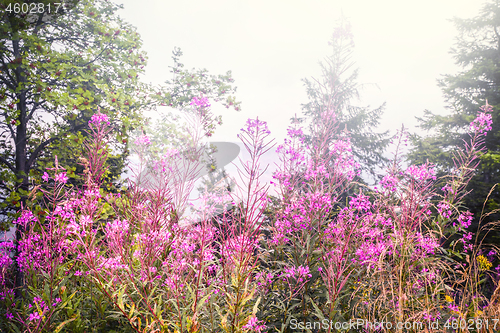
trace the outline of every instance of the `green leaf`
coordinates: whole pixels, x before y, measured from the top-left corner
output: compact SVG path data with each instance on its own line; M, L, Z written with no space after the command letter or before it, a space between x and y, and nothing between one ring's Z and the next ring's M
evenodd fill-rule
M77 319L76 315L75 317L73 317L69 319L64 321L58 325L54 331L54 333L58 333L59 332L63 329L65 325Z

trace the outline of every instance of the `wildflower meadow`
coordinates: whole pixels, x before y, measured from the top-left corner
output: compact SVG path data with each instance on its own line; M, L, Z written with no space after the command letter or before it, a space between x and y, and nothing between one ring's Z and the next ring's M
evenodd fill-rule
M193 120L184 132L189 134L181 150L173 149L157 160L148 159L149 138L145 134L136 140L136 152L141 161L125 192L110 193L102 186L106 160L111 151L108 141L113 125L105 113L97 112L89 122L89 138L85 143L86 156L75 162L84 166L84 187L69 186L67 174L56 159L30 197L33 201L37 192L43 193L43 204L25 207L15 223L23 235L17 243L8 241L0 243L0 332L412 332L500 332L500 301L498 247L483 242L484 235L497 226L494 222L480 224L478 233L469 231L473 215L462 204L466 186L473 175L484 152L484 139L492 124L490 105L483 106L470 126L470 138L463 149L454 151L454 168L444 178L436 176L435 167L429 163L404 167L401 149L405 139L404 129L395 137L393 161L378 184L370 187L359 182L360 170L351 151L349 134L338 127L335 104L321 109L320 119L307 131L298 120L290 124L287 140L277 144L263 119L249 119L238 136L251 159L243 160L233 189L218 185L201 196L202 205L189 214L189 197L195 186L198 171L204 167L202 141L211 131L214 119L207 98L192 99L189 111ZM260 158L271 149L276 150L279 160L271 183L261 180L267 167ZM137 177L146 172L152 177Z

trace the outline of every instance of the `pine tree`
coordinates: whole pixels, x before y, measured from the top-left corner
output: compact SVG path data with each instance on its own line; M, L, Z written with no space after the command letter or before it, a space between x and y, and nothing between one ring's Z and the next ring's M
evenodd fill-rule
M457 18L453 20L459 32L455 45L451 50L456 62L463 69L455 75L444 75L439 81L439 85L442 89L451 114L444 116L437 115L426 110L423 118L419 118L421 128L432 132L426 137L414 135L412 139L415 147L408 158L414 163L423 163L427 160L435 164L442 173L448 172L454 168L451 152L454 147L462 147L467 140L470 123L474 120L481 106L488 102L492 107L493 128L485 138L487 151L481 158L481 163L467 189L472 192L465 197L464 204L476 215L476 223L483 210L483 206L487 198L484 212L490 212L495 209L499 208L500 194L498 187L494 188L488 198L491 188L500 181L500 29L500 1L493 0L484 4L478 17L470 19L463 19ZM496 219L499 215L490 215L488 220Z
M350 24L343 19L341 19L332 36L329 44L332 48L332 54L326 58L324 62L320 62L322 73L321 78L303 79L307 92L309 102L302 105L303 112L307 119L313 124L318 121L322 110L330 108L335 110L340 130L347 129L350 137L354 156L364 172L368 172L371 176L375 176L377 172L377 167L381 168L387 160L383 154L389 142L387 132L381 133L374 132L384 110L385 104L375 109L353 105L354 100L360 97L359 91L361 87L357 82L358 74L358 69L353 69L354 64L352 58L354 47L353 37Z

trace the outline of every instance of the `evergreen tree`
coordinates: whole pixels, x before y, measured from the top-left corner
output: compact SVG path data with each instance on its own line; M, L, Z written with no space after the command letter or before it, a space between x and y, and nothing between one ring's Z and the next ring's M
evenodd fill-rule
M302 105L303 113L313 126L315 122L319 121L320 113L327 108L335 110L340 130L347 129L351 140L353 153L362 170L374 176L376 175L376 168L381 166L388 160L382 155L389 142L386 133L377 133L373 130L378 126L385 104L375 109L364 107L354 106L353 101L359 97L359 91L361 87L357 82L358 74L358 69L353 69L354 64L352 60L354 45L350 24L343 19L341 19L332 36L329 44L332 48L332 54L326 58L324 62L320 62L322 73L321 78L303 79L307 92L309 102Z
M468 138L468 128L482 106L488 102L492 107L493 128L485 137L487 152L481 158L481 162L474 176L469 184L468 189L471 193L465 197L464 204L476 215L476 223L483 210L483 206L487 197L484 213L499 208L500 194L497 186L488 197L491 187L500 181L500 37L499 33L500 25L500 1L493 0L484 4L478 17L470 19L463 19L457 18L453 20L459 32L455 45L451 52L462 70L455 75L444 75L439 81L439 85L442 89L450 110L451 114L444 116L436 115L426 110L423 118L419 118L421 128L432 132L427 137L412 135L414 147L408 158L414 163L423 163L427 160L435 164L442 173L448 172L454 167L451 152L454 147L462 147ZM496 219L499 215L491 215L488 220Z

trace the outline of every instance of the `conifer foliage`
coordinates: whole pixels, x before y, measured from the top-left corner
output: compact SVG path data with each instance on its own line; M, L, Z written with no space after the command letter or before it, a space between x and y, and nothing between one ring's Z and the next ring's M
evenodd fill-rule
M492 130L488 132L485 141L487 151L481 158L481 162L467 189L473 191L465 198L464 202L478 218L483 210L483 204L488 196L485 212L499 208L500 194L496 187L490 194L491 187L500 181L500 87L500 1L494 0L485 2L478 16L471 19L463 19L457 18L453 20L458 30L458 34L455 45L451 50L456 62L462 69L456 74L444 75L439 81L451 114L444 116L438 115L426 110L424 117L419 119L421 128L431 131L427 137L413 136L414 149L410 155L410 160L415 163L423 163L427 160L436 164L439 170L443 173L453 169L453 147L464 147L464 142L468 139L467 131L481 105L488 103L491 107L488 111L493 121Z

